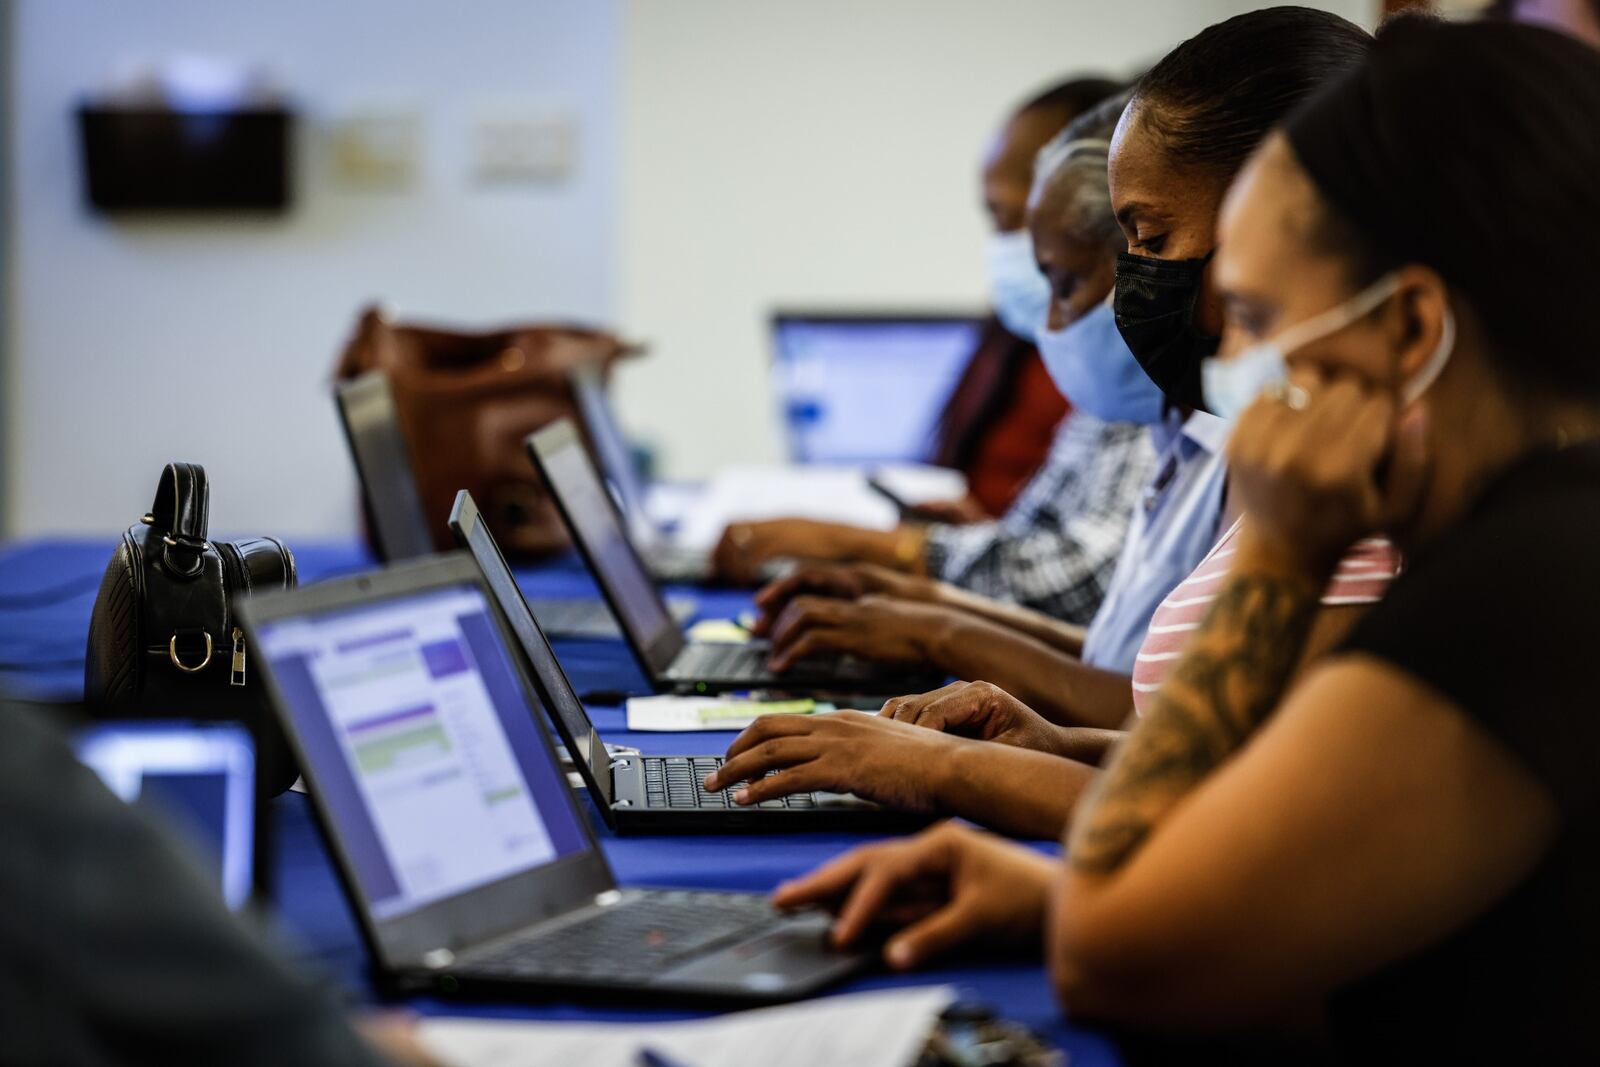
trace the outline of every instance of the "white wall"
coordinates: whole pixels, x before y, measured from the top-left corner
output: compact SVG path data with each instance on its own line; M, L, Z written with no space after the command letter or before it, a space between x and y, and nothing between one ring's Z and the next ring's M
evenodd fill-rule
M1022 96L1070 71L1130 71L1211 21L1260 4L1237 0L807 0L277 0L260 4L204 0L18 0L12 5L11 262L6 389L7 520L11 533L115 531L142 513L162 462L177 457L204 462L213 477L217 529L301 536L353 529L354 484L324 382L359 304L382 296L402 313L472 322L555 314L613 321L655 345L654 355L622 371L619 396L628 428L659 446L669 473L700 476L729 458L775 458L779 448L765 388L765 315L774 305L979 306L983 299L976 161L1000 116ZM280 221L109 221L83 209L71 107L125 59L203 52L264 62L299 100L303 115L296 208ZM481 108L510 99L551 101L577 116L580 148L572 180L555 188L478 189L467 176L468 125ZM415 108L425 129L421 174L406 193L357 192L331 182L325 133L332 118L367 106ZM1325 0L1325 6L1370 24L1377 0Z
M165 460L200 460L213 478L213 526L234 532L300 534L348 531L355 523L353 480L325 384L335 354L363 302L381 296L403 313L478 322L554 313L608 319L613 309L616 92L620 9L613 0L274 0L262 4L203 0L19 0L14 11L10 226L12 237L8 402L9 524L13 532L118 530L143 512ZM297 204L283 219L227 222L113 221L90 215L83 205L71 108L126 59L199 52L265 63L303 107ZM468 176L469 125L481 108L525 99L566 107L578 120L578 159L571 181L558 186L482 189ZM408 192L356 192L331 181L325 133L329 119L370 105L414 109L423 120L422 170Z
M979 307L983 300L981 245L984 229L975 182L979 156L1008 107L1043 85L1073 71L1130 72L1215 20L1267 4L1230 0L1012 0L810 0L803 4L734 0L629 0L624 35L619 320L655 345L655 355L622 373L618 394L629 428L658 445L669 472L700 476L730 458L775 459L780 448L765 385L765 316L774 305ZM1324 0L1322 6L1370 27L1378 0Z

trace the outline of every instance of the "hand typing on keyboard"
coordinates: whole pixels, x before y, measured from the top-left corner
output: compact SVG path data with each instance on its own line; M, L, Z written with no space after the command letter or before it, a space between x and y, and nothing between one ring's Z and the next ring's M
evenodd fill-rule
M954 753L962 746L985 744L860 712L843 711L818 716L763 716L736 738L721 766L704 776L702 784L712 796L730 789L733 805L763 804L791 794L824 791L855 794L901 811L934 812L941 809L941 795Z

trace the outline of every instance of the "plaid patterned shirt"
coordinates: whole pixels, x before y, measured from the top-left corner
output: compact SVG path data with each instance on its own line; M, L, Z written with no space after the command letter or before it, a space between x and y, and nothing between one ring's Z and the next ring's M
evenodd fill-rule
M1105 595L1141 491L1153 468L1155 455L1146 426L1105 422L1074 410L1060 424L1046 460L1000 520L968 525L934 524L927 529L926 561L929 573L974 592L1030 607L1070 623L1087 624L1097 611Z

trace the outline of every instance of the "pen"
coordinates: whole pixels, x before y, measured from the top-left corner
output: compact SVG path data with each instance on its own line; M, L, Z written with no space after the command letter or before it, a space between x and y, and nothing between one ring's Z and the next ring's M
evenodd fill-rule
M669 1058L658 1051L649 1047L641 1047L637 1056L638 1067L689 1067L678 1060Z

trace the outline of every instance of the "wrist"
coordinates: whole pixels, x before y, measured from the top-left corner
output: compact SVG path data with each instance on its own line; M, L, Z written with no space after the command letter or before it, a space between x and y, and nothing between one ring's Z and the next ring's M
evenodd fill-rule
M850 556L863 561L910 574L922 573L922 538L909 526L897 526L892 530L856 530L851 538Z
M959 673L958 666L962 649L973 647L974 629L972 618L958 609L941 604L931 625L917 628L914 638L923 656L936 667L949 673Z
M1303 547L1290 544L1254 528L1247 518L1239 531L1232 571L1235 575L1244 574L1266 575L1288 582L1308 587L1313 594L1319 594L1336 569L1342 552L1305 551Z

